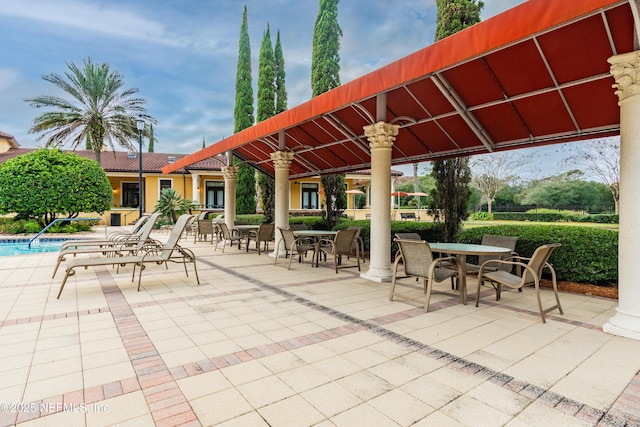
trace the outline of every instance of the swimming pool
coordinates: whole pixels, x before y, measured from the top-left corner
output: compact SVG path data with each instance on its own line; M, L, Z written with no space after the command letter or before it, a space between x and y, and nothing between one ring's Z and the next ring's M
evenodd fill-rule
M24 255L48 252L59 252L63 242L73 239L57 238L41 238L33 242L30 249L28 246L29 239L25 238L16 238L14 239L0 239L0 257L4 257L20 255Z

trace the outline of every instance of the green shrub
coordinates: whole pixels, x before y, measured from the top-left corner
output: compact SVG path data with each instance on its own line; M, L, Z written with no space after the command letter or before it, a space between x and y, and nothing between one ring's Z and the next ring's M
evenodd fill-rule
M418 233L423 240L434 242L440 242L444 241L444 223L418 222L411 222L391 221L391 246L390 248L392 259L398 249L398 245L393 241L395 233ZM350 226L355 226L362 227L360 236L363 240L365 251L369 251L371 246L370 243L370 220L346 220L342 219L335 227L336 230L345 229Z
M502 225L504 226L481 227L465 230L458 235L458 241L466 243L480 243L483 235L488 234L510 236L518 236L516 251L520 256L530 257L538 246L548 243L559 243L563 244L552 253L550 261L556 272L558 280L588 283L606 286L616 284L618 279L618 232L590 227L551 225Z
M494 220L494 218L493 214L490 214L486 212L480 211L478 212L474 212L474 213L470 215L470 220L477 221L490 221Z
M11 221L5 223L0 226L0 231L4 234L22 234L26 232L25 225L24 227L25 221Z
M264 222L264 215L260 214L239 214L241 215L236 215L236 220L246 221L250 224L254 225L258 225Z
M576 220L579 222L584 222L604 224L619 224L619 215L615 214L588 214L590 215L585 215Z
M34 220L31 220L23 222L23 225L24 233L36 233L40 232L42 228L38 223L38 222Z
M494 220L528 221L541 222L588 222L610 224L615 224L619 223L619 216L612 214L586 214L586 215L571 211L557 211L545 209L541 209L537 211L519 212L494 212Z

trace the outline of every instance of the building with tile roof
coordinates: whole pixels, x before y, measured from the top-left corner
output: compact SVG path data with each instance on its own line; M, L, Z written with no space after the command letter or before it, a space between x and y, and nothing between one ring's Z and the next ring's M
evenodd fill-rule
M153 211L162 190L166 188L172 188L184 198L195 201L199 210L224 212L224 180L222 169L226 164L226 156L216 156L202 160L183 169L179 169L169 174L162 174L162 168L186 156L185 154L152 153L142 152L142 161L144 206L146 212ZM139 160L136 152L106 151L101 156L101 165L110 181L113 192L112 209L104 214L107 223L112 225L133 223L138 217L138 192ZM324 205L319 176L292 180L289 185L290 195L290 210L302 213L317 213ZM0 131L0 165L10 159L35 150L34 148L21 148L13 136ZM369 201L368 188L370 184L370 169L348 173L345 180L348 189L363 188ZM96 159L92 150L75 150L74 153L85 158ZM353 211L354 198L348 196L348 210ZM402 172L392 170L392 177L402 176ZM360 213L363 219L366 213L363 209Z

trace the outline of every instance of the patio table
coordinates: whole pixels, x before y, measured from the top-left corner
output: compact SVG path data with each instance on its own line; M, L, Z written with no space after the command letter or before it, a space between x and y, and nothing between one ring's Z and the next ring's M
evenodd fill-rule
M246 237L246 245L247 251L248 253L249 237L249 231L253 230L257 230L259 229L259 225L251 224L249 225L236 225L234 226L234 230L236 230L240 236ZM241 241L238 241L238 249L242 248L241 247Z
M320 251L319 249L320 245L320 241L323 237L327 237L334 238L338 231L320 230L294 230L293 232L294 236L299 237L309 237L314 239L315 250L314 251L315 266L318 267L319 263L319 259ZM314 263L312 259L312 268Z
M511 250L507 248L494 246L474 244L458 243L428 243L433 251L452 255L456 255L456 262L458 269L458 285L460 292L460 303L467 305L466 269L466 259L467 255L511 255Z

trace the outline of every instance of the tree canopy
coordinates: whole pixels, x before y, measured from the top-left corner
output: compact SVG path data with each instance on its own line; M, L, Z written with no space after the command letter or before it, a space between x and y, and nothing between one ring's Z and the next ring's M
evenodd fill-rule
M575 161L582 166L585 170L594 175L597 179L605 184L609 190L614 201L615 213L619 212L620 161L620 138L607 138L591 141L590 143L581 145L578 149L576 155L572 156L568 161Z
M468 158L456 158L452 159L434 161L432 175L436 181L436 189L432 194L435 207L443 209L445 220L445 239L453 242L462 222L467 217L467 206L470 195L469 184L471 177ZM480 12L484 6L483 2L476 0L437 0L437 24L435 37L436 41L443 39L480 21Z
M137 136L136 120L140 115L148 123L156 122L146 111L144 99L135 96L138 92L137 88L123 89L123 77L117 70L111 70L109 63L95 64L90 58L84 61L82 69L73 63L67 63L68 71L61 75L54 73L43 76L44 80L53 84L70 96L69 100L58 96L45 95L25 100L33 107L52 109L35 117L30 133L43 133L36 140L46 139L46 147L59 147L69 143L74 150L82 143L94 151L98 163L100 163L100 154L105 144L114 152L116 144L132 151L136 151L135 143Z
M247 7L245 6L241 25L236 80L236 96L234 114L234 132L239 132L253 125L254 123L254 105L251 68L251 55L250 42L248 28L248 16ZM253 167L245 163L240 163L240 159L235 158L238 165L236 204L236 213L241 214L251 214L256 212L256 188L255 171Z
M16 213L21 216L36 218L43 228L61 214L65 214L70 218L75 217L82 212L95 212L102 213L110 208L112 200L112 190L105 172L97 162L69 153L64 153L58 149L40 149L11 159L0 165L0 213Z
M342 32L337 20L338 10L338 0L320 0L319 9L314 28L313 38L311 80L312 96L316 96L340 86L340 63L339 51ZM321 175L321 183L325 192L326 210L325 221L329 230L335 225L338 216L346 207L346 198L344 182L345 175Z
M320 0L319 9L314 28L313 41L311 75L312 95L314 97L334 88L340 86L340 59L339 55L340 43L340 39L342 32L337 20L338 10L338 0Z

